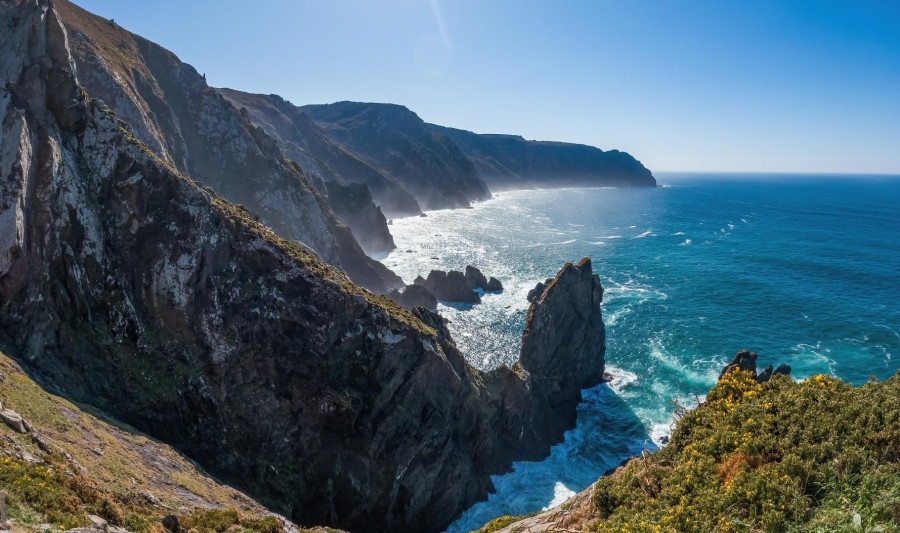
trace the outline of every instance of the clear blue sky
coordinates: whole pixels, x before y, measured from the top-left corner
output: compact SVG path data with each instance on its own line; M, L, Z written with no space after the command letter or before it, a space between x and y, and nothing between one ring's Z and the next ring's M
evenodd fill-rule
M532 139L561 140L629 151L653 170L721 170L900 174L900 0L868 1L628 0L606 1L437 0L319 1L279 0L156 1L76 0L78 4L166 47L207 75L210 85L281 95L296 104L351 100L402 103L430 122L486 133L516 133Z

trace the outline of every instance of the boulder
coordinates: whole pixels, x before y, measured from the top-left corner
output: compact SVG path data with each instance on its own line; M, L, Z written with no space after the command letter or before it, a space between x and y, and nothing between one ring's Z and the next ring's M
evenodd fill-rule
M472 290L485 288L488 282L483 273L476 267L469 265L465 267L464 276Z
M10 409L5 409L0 412L0 419L8 426L15 431L22 433L28 433L30 427L21 415Z
M483 287L486 292L499 292L503 291L503 285L498 279L494 277L490 277L486 285Z
M470 303L480 303L480 296L472 289L468 280L462 272L452 270L448 272L444 272L439 270L432 270L424 282L424 286L440 301Z
M570 425L574 420L574 407L581 399L581 390L599 384L603 379L605 364L605 327L602 320L601 307L603 292L599 277L593 273L590 258L585 258L576 265L567 263L549 283L539 298L533 300L528 312L520 354L520 363L531 375L537 388L546 396L551 407Z

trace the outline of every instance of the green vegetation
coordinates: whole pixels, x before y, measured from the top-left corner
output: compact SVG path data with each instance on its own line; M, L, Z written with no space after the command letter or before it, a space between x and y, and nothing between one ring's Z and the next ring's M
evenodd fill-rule
M45 392L10 359L0 352L0 401L4 408L14 409L35 429L30 433L17 433L0 422L0 489L6 492L9 518L16 532L41 530L41 524L47 524L55 531L90 525L87 514L99 515L115 526L121 526L134 533L165 533L161 520L174 509L181 509L186 516L192 516L207 507L225 507L239 510L236 526L253 533L284 533L280 521L246 496L211 479L170 447L155 441L120 423L99 418L103 416Z
M854 388L833 377L819 375L798 383L783 375L760 386L749 371L728 373L710 392L704 405L682 414L668 447L634 460L596 484L592 498L597 512L591 527L602 532L765 532L900 531L900 380L900 375Z
M510 525L525 519L536 515L538 513L532 513L526 515L512 516L508 515L499 517L492 520L480 529L475 532L470 533L492 533L500 530Z
M227 531L234 533L246 532L251 533L284 533L284 527L276 517L271 515L261 518L249 518L242 515L234 508L227 509L211 509L199 510L187 515L179 517L179 526L186 531L195 530L199 533L223 533Z

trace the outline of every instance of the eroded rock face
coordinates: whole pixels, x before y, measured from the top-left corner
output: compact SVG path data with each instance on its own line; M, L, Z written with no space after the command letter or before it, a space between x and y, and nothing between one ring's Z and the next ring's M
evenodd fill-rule
M327 262L342 269L357 283L380 293L402 286L402 281L387 268L367 256L356 240L336 218L322 192L317 191L307 175L294 163L287 160L274 139L244 116L225 98L206 84L205 77L160 46L91 14L65 0L58 0L58 18L69 31L67 60L78 69L80 83L92 97L101 99L120 117L126 121L128 130L166 164L191 177L233 203L243 205L250 214L284 238L304 243ZM74 89L52 87L55 93L68 94ZM78 119L64 118L64 124L76 124Z
M419 306L411 313L355 285L340 271L322 262L309 248L278 236L243 210L193 181L134 137L129 126L79 87L64 26L49 3L0 1L0 15L8 31L0 34L0 277L0 334L34 375L69 398L95 406L180 449L211 472L301 523L374 531L438 531L491 489L490 475L506 472L513 461L544 457L574 416L574 406L559 400L573 370L587 368L580 350L563 350L560 343L535 341L541 338L560 339L560 328L545 311L531 311L521 365L482 373L466 364L439 316ZM568 264L538 305L565 321L566 330L586 332L602 326L591 312L577 316L560 311L569 298L583 303L585 290L599 301L594 285L578 283ZM336 238L352 238L347 227L336 225ZM555 352L549 357L537 353L543 345Z
M393 238L388 229L386 219L380 208L373 203L372 198L366 185L353 183L346 185L334 182L325 182L328 200L328 204L341 221L352 229L353 235L367 254L378 254L390 252L396 248Z
M532 301L522 339L520 363L531 375L535 383L547 397L552 407L562 416L569 414L581 398L581 390L598 384L602 381L605 364L605 328L602 321L601 306L603 290L598 276L593 273L590 258L585 258L576 265L566 264L544 290L539 298Z
M350 102L338 102L333 104L304 106L300 109L314 120L329 137L401 185L414 196L421 207L427 210L469 206L472 201L483 200L491 197L488 187L477 174L473 165L454 142L443 135L433 131L414 113L402 105Z
M251 121L264 129L266 133L275 138L285 155L298 163L304 171L326 182L365 184L371 192L373 200L384 212L387 217L394 218L419 215L421 211L417 202L393 177L378 170L328 137L302 110L277 95L250 94L230 89L216 89L238 109L245 110Z

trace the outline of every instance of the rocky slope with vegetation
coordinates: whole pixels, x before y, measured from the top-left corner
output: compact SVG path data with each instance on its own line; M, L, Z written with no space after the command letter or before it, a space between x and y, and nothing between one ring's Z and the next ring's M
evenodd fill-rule
M0 488L5 494L7 526L17 532L79 528L106 529L112 533L164 533L163 518L175 516L186 531L194 527L200 533L212 533L220 524L236 525L235 533L297 533L297 527L280 516L272 514L248 496L216 481L172 448L129 427L46 392L4 354L0 352L0 458Z
M338 102L330 104L304 106L299 108L316 122L329 137L393 179L413 195L422 209L429 210L470 206L471 202L491 198L488 187L477 174L473 165L454 142L429 128L422 119L405 107L401 105L351 102Z
M478 173L494 191L509 189L565 187L630 186L657 186L651 172L630 154L616 150L604 151L591 146L558 142L524 140L521 136L505 135L477 134L469 131L429 124L432 130L452 140L474 164Z
M756 374L755 365L736 366L724 374L699 407L691 411L680 410L670 443L658 451L635 458L561 506L533 517L500 517L480 530L531 533L550 531L643 532L729 532L900 531L900 376L855 387L831 376L818 375L796 382L782 372Z
M65 24L51 2L1 0L0 8L6 31L0 35L0 125L0 338L14 356L46 389L101 410L178 449L220 479L245 491L269 508L302 523L381 531L438 531L491 489L490 475L508 470L513 460L542 458L563 435L541 383L555 382L551 366L534 360L484 373L468 366L438 315L419 307L410 312L361 288L306 247L271 230L243 209L201 185L135 137L130 126L80 84ZM582 334L601 325L599 309L582 318L594 324L566 324L572 338L542 356L578 362L589 356L602 369L603 350L585 352ZM550 285L538 305L593 297L561 281ZM567 264L555 279L568 279L575 266ZM577 269L590 277L590 261L584 260Z
M371 192L372 197L388 217L396 218L421 214L421 210L415 198L392 176L376 169L330 138L299 108L277 95L252 94L230 89L217 89L220 93L236 107L246 113L250 120L261 127L276 140L285 155L295 161L309 174L325 182L344 183L357 183L366 185Z
M402 285L399 278L378 262L367 257L348 227L337 219L329 205L323 188L317 190L310 178L282 153L276 141L255 125L219 93L207 85L204 77L169 51L120 27L113 21L98 17L65 0L58 0L55 5L60 19L69 32L69 49L79 74L79 82L93 98L101 99L125 123L131 134L165 164L195 180L231 202L245 207L251 214L284 238L304 243L329 263L345 270L355 282L380 293ZM370 202L368 209L376 210Z

